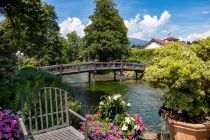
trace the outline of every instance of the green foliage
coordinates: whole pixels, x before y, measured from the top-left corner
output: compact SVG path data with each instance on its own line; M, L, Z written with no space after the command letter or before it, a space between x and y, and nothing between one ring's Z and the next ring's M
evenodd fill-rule
M131 106L131 104L130 103L126 104L124 100L123 100L121 95L119 94L116 95L104 97L103 101L101 101L99 107L98 106L98 111L101 112L101 117L104 118L108 118L112 120L114 119L117 114L123 114L126 110L126 108Z
M84 38L85 40L85 44L88 48L90 57L92 59L97 59L100 61L109 61L119 59L123 59L127 54L128 56L128 51L129 41L127 37L127 30L124 24L123 20L119 15L118 11L115 7L113 0L97 0L96 3L96 7L94 11L94 14L90 16L90 20L93 22L85 28L85 32L86 34Z
M191 116L197 116L203 113L203 112L208 113L209 109L208 103L206 101L207 96L209 96L209 92L206 89L207 77L210 76L209 70L205 64L201 59L197 57L195 53L188 48L183 47L178 44L169 44L165 46L158 49L154 52L155 57L152 60L152 65L147 67L144 75L144 79L150 82L152 85L160 87L166 86L169 88L169 92L163 97L163 102L165 106L171 108L176 111L185 111Z
M86 56L85 55L85 50L88 50L85 48L84 47L82 38L79 37L76 32L72 32L67 34L67 39L65 39L63 38L62 42L63 46L62 53L62 62L65 63L69 63L77 60L80 61L84 61Z
M60 61L61 55L60 51L62 46L60 39L59 32L59 27L57 21L57 17L53 6L47 4L43 4L40 0L21 0L17 2L17 5L12 5L9 7L13 9L11 16L5 13L5 20L0 24L4 29L5 33L10 40L10 44L22 52L29 57L33 57L41 62L42 65L50 64L54 64Z
M16 66L17 59L15 55L15 48L9 44L9 40L5 37L5 33L0 26L0 105L1 107L5 107L4 104L8 102L10 102L10 98L6 98L9 96L11 96L11 93L7 90L12 87L11 79L15 73L15 72L17 68L17 64Z
M208 39L199 40L193 43L190 47L196 54L196 55L204 61L205 61L205 62L210 60L210 38L206 38Z
M43 87L57 87L65 90L70 92L71 90L70 86L67 84L62 82L62 78L60 77L58 77L47 72L40 70L35 69L37 68L31 67L25 67L21 69L14 78L13 81L12 89L10 89L10 91L12 94L11 96L7 96L7 99L10 99L15 102L5 102L3 103L12 108L16 110L19 109L20 102L20 98L23 94L33 92Z
M128 59L129 62L139 62L145 64L150 64L152 59L154 56L154 50L150 49L146 50L147 49L143 49L141 50L133 50L131 51L131 55Z

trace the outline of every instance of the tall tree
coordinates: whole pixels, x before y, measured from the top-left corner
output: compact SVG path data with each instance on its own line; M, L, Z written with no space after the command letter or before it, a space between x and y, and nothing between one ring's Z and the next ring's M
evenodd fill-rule
M34 57L39 60L40 60L43 65L49 64L53 64L57 62L59 62L59 58L61 57L60 48L61 46L59 32L59 27L57 22L57 18L54 7L50 5L46 4L44 4L39 0L20 0L18 6L12 8L15 12L12 13L12 21L8 16L7 12L5 13L4 14L6 18L4 24L6 24L5 27L5 31L9 33L10 33L11 42L13 46L14 46L19 50L23 52L30 57Z
M89 17L92 22L92 23L85 28L85 45L88 47L91 59L97 59L100 61L109 61L119 59L121 59L128 54L128 51L129 41L127 37L127 28L126 28L122 18L120 16L113 0L96 0L96 7L94 11L94 14Z

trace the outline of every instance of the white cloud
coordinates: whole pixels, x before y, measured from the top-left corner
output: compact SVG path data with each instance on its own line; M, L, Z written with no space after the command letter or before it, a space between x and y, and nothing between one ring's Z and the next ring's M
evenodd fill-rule
M84 30L85 26L81 21L79 18L73 17L75 18L68 18L65 20L60 24L59 23L60 29L60 31L61 35L65 37L68 33L75 31L77 32L77 33L80 37L84 36Z
M142 20L141 21L140 14L138 14L133 18L129 20L125 20L124 22L128 29L128 36L130 37L142 39L147 39L153 37L154 35L161 26L163 25L170 19L171 15L168 11L164 11L161 15L160 19L159 17L159 20L157 16L144 15Z
M204 39L210 36L210 28L207 32L199 34L200 33L194 33L187 36L188 37L181 38L181 40L188 41L192 42L193 41L201 39Z
M169 20L171 16L169 12L168 11L164 11L161 15L159 19L158 18L157 16L144 15L142 20L140 17L140 14L138 14L133 18L129 20L124 20L125 24L128 29L128 36L130 37L142 39L147 39L153 37L157 30ZM85 33L84 32L85 27L90 24L91 24L91 21L86 25L84 25L80 19L76 17L72 18L69 17L60 24L59 23L60 29L60 31L61 35L65 37L68 33L75 31L76 31L78 35L82 37Z

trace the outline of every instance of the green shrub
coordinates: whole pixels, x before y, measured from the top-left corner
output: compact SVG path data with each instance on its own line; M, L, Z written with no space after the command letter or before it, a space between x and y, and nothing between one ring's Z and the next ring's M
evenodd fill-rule
M35 68L30 66L31 67L23 67L17 74L13 80L13 89L11 92L13 93L11 97L10 97L13 102L9 102L9 107L15 110L18 110L20 107L20 98L23 94L33 92L43 87L57 87L65 90L71 93L71 88L69 84L65 83L62 81L62 77L59 77L42 70L39 70ZM79 107L79 104L75 102L69 103L69 105L73 109L75 108L77 111Z
M194 43L190 46L190 49L196 53L196 55L204 61L207 62L205 61L210 61L210 36L209 38L201 40L199 40Z
M195 53L188 48L183 47L178 44L169 44L163 47L162 47L154 52L155 57L152 59L151 66L147 67L144 75L144 79L148 81L153 85L157 87L168 86L169 90L165 95L162 100L165 106L174 110L178 112L186 112L191 117L195 117L205 113L209 112L209 106L207 102L207 97L209 96L209 92L206 89L207 78L210 75L209 70L205 64L205 62L200 59Z
M132 50L131 53L131 57L128 58L128 61L131 62L138 62L146 64L150 64L152 59L154 56L154 50L152 49L147 50L143 49L141 50Z

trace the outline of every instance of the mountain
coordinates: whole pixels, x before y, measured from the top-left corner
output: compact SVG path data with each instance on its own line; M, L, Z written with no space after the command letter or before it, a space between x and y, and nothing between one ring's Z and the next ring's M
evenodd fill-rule
M131 46L134 45L138 45L142 46L146 44L147 43L149 42L147 41L135 38L129 38L130 42L131 42Z

